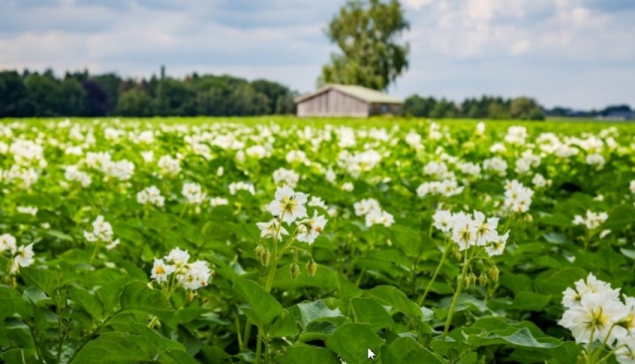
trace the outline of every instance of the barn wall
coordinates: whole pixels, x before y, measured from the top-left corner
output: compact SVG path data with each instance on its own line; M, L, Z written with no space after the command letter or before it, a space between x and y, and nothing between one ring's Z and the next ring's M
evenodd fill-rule
M374 115L387 114L397 115L401 113L401 104L389 104L379 103L375 103L370 105L370 115Z
M317 116L338 116L365 117L369 115L369 105L365 102L356 99L334 89L331 89L302 101L297 106L298 116L302 117Z

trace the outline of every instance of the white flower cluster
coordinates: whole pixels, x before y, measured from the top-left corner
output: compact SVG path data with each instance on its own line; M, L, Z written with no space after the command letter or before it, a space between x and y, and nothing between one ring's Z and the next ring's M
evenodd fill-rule
M528 135L526 127L520 126L512 126L508 128L507 134L504 139L507 142L511 144L524 145Z
M9 170L4 170L0 169L0 182L11 184L19 188L28 189L38 180L39 176L37 172L33 168L29 168L21 167L17 165L12 165Z
M131 162L126 160L112 161L112 156L106 152L96 152L98 153L88 152L86 154L85 163L91 168L100 170L104 175L105 179L112 178L122 181L130 180L134 173L135 165Z
M299 175L292 170L289 170L284 168L280 168L273 172L273 178L274 182L277 186L286 185L292 188L296 187L299 180Z
M534 193L534 191L516 180L506 181L505 188L505 198L504 205L507 210L511 212L519 213L523 213L528 211L531 204Z
M228 205L228 203L229 203L227 199L220 197L212 197L214 198L210 198L210 203L211 207L221 206L224 205Z
M92 180L88 173L79 170L78 166L72 165L66 167L64 176L67 181L72 182L79 182L82 187L87 187L91 184Z
M566 309L558 324L570 330L576 342L582 344L593 342L604 343L614 350L616 359L623 364L630 364L635 363L635 298L624 295L620 298L620 289L612 289L610 284L599 280L591 272L585 280L578 280L575 284L575 289L569 287L563 293L562 304Z
M188 203L198 205L202 204L205 200L206 196L205 192L202 191L202 187L197 183L192 183L186 182L183 186L182 193L184 197L186 197Z
M354 207L356 216L365 216L365 222L367 227L370 227L374 225L379 224L389 227L394 223L394 216L386 211L382 210L381 206L377 200L371 198L367 199L364 199L354 204Z
M338 165L349 173L352 177L357 178L363 173L370 171L378 165L381 161L381 155L376 151L371 149L360 153L351 154L351 153L345 150L338 155Z
M433 226L445 233L450 233L451 239L458 245L459 251L463 251L473 246L479 247L483 247L489 256L503 255L509 235L509 231L503 235L499 235L497 229L499 219L494 217L487 218L482 212L474 211L472 215L462 212L453 213L446 210L437 210L433 217Z
M164 206L165 201L165 197L161 195L161 191L155 186L150 186L137 193L137 203L144 205L149 203L158 207Z
M295 222L298 227L296 239L311 245L323 230L327 222L323 216L319 216L315 210L313 217L307 218L306 204L308 195L300 192L296 192L291 188L286 186L276 188L275 199L268 204L268 210L275 218L267 222L256 223L261 231L261 238L271 238L278 239L283 235L288 235L288 231L280 223L284 222L290 224Z
M100 214L92 224L93 230L94 231L90 232L85 230L84 235L85 239L90 242L95 243L99 242L106 243L106 248L110 250L115 248L119 243L119 239L113 240L114 236L113 230L111 224L104 220L103 216Z
M543 175L538 173L536 173L532 179L532 183L535 187L539 188L543 188L551 185L553 181L549 179L545 179Z
M492 157L494 158L487 159L483 161L483 169L486 171L491 171L497 175L501 177L505 177L507 172L508 165L506 161L499 157Z
M596 213L592 211L587 210L585 217L578 215L574 215L573 225L584 225L587 229L592 230L596 229L602 225L608 218L608 214L605 212Z
M231 183L228 187L231 195L236 195L236 194L239 190L243 190L248 192L253 195L255 194L255 189L253 185L253 184L245 182L239 181L241 182L235 182Z
M160 284L164 283L173 284L180 284L185 288L189 290L195 290L207 286L210 282L212 272L209 268L207 262L199 260L189 264L190 254L186 251L175 247L168 255L160 259L155 258L151 274L151 278ZM169 280L173 275L174 281Z
M23 246L18 247L16 239L12 234L4 234L0 235L0 255L7 251L10 255L9 268L9 274L14 274L18 273L20 267L28 267L34 263L33 243Z
M169 155L164 155L158 160L157 165L159 168L160 174L164 176L171 177L177 176L181 172L180 160L177 158L173 158Z
M442 181L437 181L425 182L418 187L416 192L419 197L423 198L430 194L430 195L434 195L439 194L444 196L449 197L460 194L463 191L464 187L459 187L457 181L453 179L447 179Z

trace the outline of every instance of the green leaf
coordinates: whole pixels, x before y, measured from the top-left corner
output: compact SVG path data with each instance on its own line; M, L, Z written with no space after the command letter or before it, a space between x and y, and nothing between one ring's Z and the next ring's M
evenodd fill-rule
M174 327L177 318L176 313L169 301L161 291L155 290L148 287L145 283L139 282L132 282L124 287L120 299L122 311L138 311L147 313L156 316L162 321Z
M311 302L297 304L300 312L301 323L304 328L310 323L316 320L326 318L344 318L344 317L338 308L332 309L326 306L325 302L322 300Z
M72 287L69 292L70 298L78 305L84 309L96 320L100 319L103 315L103 306L100 300L92 294L85 290L76 287Z
M338 328L328 339L326 343L327 347L335 352L348 364L368 364L368 348L375 353L379 353L385 341L377 336L371 329L369 325L357 323L346 323Z
M152 361L164 351L158 350L152 341L145 338L141 335L133 335L123 332L110 332L101 335L96 339L86 344L69 364L84 364L88 363L95 364L123 364Z
M22 298L0 298L0 322L6 318L12 316L16 314L25 319L33 316L33 312L32 307L29 302Z
M391 343L383 347L381 354L382 362L387 363L397 363L420 364L442 364L445 362L418 343L413 339L409 337L400 337Z
M387 328L392 326L394 322L384 307L374 300L370 298L354 298L350 301L355 319L355 322L360 323L368 323L373 331L376 331L383 328Z
M275 357L275 361L280 364L295 364L299 363L308 364L340 364L340 362L334 353L325 348L310 346L302 344L296 344L286 348L282 354Z
M59 288L59 278L56 271L50 270L43 270L35 268L29 267L25 267L20 269L20 276L25 280L27 284L36 286L37 287L50 296L53 296L56 289Z
M540 311L550 302L551 296L547 296L531 292L521 292L517 294L513 302L508 304L501 301L493 300L488 302L488 307L495 309L519 310L522 311Z
M108 283L103 286L97 291L97 295L103 304L104 310L109 313L113 311L120 301L120 296L125 285L130 281L129 278L121 278Z
M262 287L253 281L239 277L235 278L233 288L237 292L246 300L253 310L258 320L256 323L262 326L271 323L276 317L282 313L283 309L282 305Z
M407 315L421 319L424 317L419 306L414 302L407 298L404 292L401 291L395 287L391 286L378 286L370 290L366 291L366 295L370 296L377 301Z
M615 232L623 230L635 221L635 208L630 204L628 205L621 205L617 206L611 210L608 214L609 216L602 226L603 229L609 229Z
M545 337L537 339L532 335L528 328L514 329L516 328L509 328L504 330L489 332L484 332L477 334L467 335L466 342L471 345L477 347L503 344L521 347L544 349L550 349L555 348L563 343L554 338Z
M548 295L550 294L555 295L561 295L566 288L572 286L574 282L580 279L586 278L587 272L580 268L574 267L558 270L560 269L552 269L544 272L535 277L534 281L534 285L538 293Z

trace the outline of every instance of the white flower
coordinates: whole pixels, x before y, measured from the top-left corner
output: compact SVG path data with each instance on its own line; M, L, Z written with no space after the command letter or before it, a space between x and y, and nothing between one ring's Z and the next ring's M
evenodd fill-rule
M26 246L20 246L17 250L17 252L14 258L14 262L20 267L27 267L33 264L34 260L33 243Z
M353 183L349 182L345 182L347 183L342 184L341 189L344 191L349 192L353 191L354 187Z
M143 190L137 193L137 201L138 203L143 205L147 203L149 199L147 192L144 190Z
M213 197L215 198L210 198L210 205L213 207L224 205L226 205L228 204L228 200L224 198L220 197Z
M190 257L189 253L186 251L179 248L173 248L165 259L169 262L173 264L177 269L184 267L187 263Z
M573 225L584 225L587 229L592 230L596 229L602 225L608 218L608 214L604 212L598 213L593 212L587 209L586 217L582 217L581 215L574 215Z
M181 170L180 162L178 158L173 158L168 155L164 155L158 160L157 164L160 170L160 173L165 176L171 177L175 176L179 174Z
M295 188L299 180L299 175L292 170L288 170L284 168L278 168L273 174L274 183L277 185L286 185L291 188Z
M175 267L172 265L165 264L164 260L155 258L152 270L151 278L155 280L160 283L167 281L169 275L175 272Z
M281 226L277 219L273 219L268 222L261 222L256 224L261 231L260 238L271 238L280 239L282 235L288 235L287 230Z
M5 251L8 250L12 255L16 253L17 248L17 244L16 239L13 235L6 233L1 235L0 236L0 253Z
M370 198L369 199L365 199L358 202L354 204L354 208L356 216L360 216L365 215L373 211L380 211L381 209L379 204L377 200Z
M433 223L434 227L442 231L447 233L452 229L453 225L453 221L452 212L445 210L437 210L433 216Z
M239 190L243 190L248 192L253 195L255 194L255 190L253 185L249 183L243 182L233 182L235 183L231 183L228 187L231 195L235 195Z
M317 212L314 212L314 216L311 218L299 221L297 221L299 231L298 235L296 239L301 242L312 244L317 237L321 234L327 222L327 220L322 216L318 216Z
M609 297L603 294L592 294L590 295L582 295L579 306L575 306L566 310L558 324L570 330L578 343L585 344L590 343L593 332L593 340L603 341L607 336L612 325L617 322L624 315L624 306L618 301L613 300Z
M491 240L489 244L486 245L485 250L490 257L498 255L503 255L509 235L509 231L501 236L499 235L495 238Z
M279 216L284 222L291 223L297 219L307 217L306 209L304 205L307 201L308 195L300 192L294 192L294 190L287 186L277 187L275 198L269 205L269 211L275 216Z
M496 229L498 225L498 218L486 218L482 212L478 211L474 211L473 216L474 217L472 223L476 231L477 236L475 242L477 246L483 246L497 238L498 236Z
M184 183L182 193L186 198L188 203L193 204L199 205L203 203L205 199L206 195L202 190L202 188L199 184L195 183Z
M35 216L37 213L38 209L37 207L29 206L19 206L16 208L19 213L25 214L29 214L33 216Z

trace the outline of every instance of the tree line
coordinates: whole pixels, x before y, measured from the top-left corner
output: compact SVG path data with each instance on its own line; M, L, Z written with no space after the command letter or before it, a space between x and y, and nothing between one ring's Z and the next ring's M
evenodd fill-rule
M475 98L469 98L460 103L456 103L450 100L443 99L436 99L433 97L422 97L418 95L413 95L405 100L403 107L403 113L408 116L421 117L427 117L435 119L442 118L464 118L487 119L509 119L532 120L544 120L544 113L542 108L533 98L523 97L506 99L501 97L497 97L483 96L479 99Z
M263 79L251 81L226 75L221 76L192 74L182 79L178 79L154 75L148 79L123 78L113 73L92 75L87 71L67 73L62 77L56 77L51 69L41 73L26 71L21 73L16 71L0 71L0 117L84 116L88 117L113 116L244 116L276 114L295 114L293 98L297 95L286 86Z

